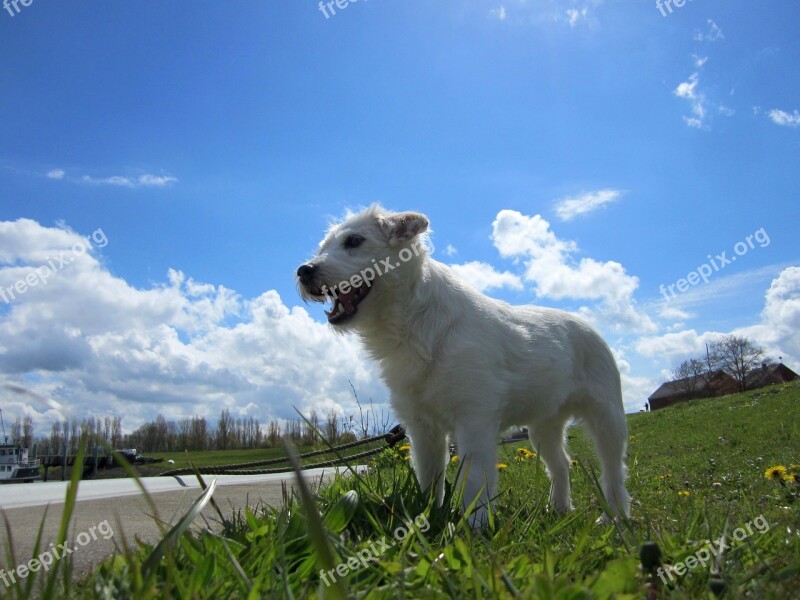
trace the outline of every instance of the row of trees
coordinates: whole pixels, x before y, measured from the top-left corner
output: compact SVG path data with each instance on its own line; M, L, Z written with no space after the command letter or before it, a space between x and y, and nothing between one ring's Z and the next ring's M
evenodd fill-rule
M379 414L374 410L365 412L361 409L359 417L342 417L332 410L323 416L312 410L306 420L300 418L281 422L272 419L264 429L254 417L233 417L228 409L223 409L216 423L199 416L169 421L159 414L154 421L144 424L129 434L122 434L122 417L89 418L81 421L69 419L53 423L49 437L35 439L32 418L16 419L11 428L11 438L30 448L34 442L39 444L38 455L60 454L66 446L68 454L76 454L80 439L86 439L89 448L99 443L115 449L134 448L141 453L158 453L192 451L266 448L279 447L285 437L297 445L312 446L321 444L320 433L330 444L340 444L387 431L391 424L391 415L384 411Z
M26 416L22 425L23 435L19 437L18 430L19 417L12 427L12 439L18 440L26 447L30 447L35 440L38 444L38 455L60 454L66 446L68 454L76 454L80 439L85 439L90 446L101 444L114 448L119 448L123 438L121 417L89 418L80 421L73 419L57 420L52 424L49 437L41 437L36 441L33 432L33 424L31 418Z
M702 388L708 385L711 374L718 370L724 371L737 381L741 391L745 391L747 384L747 376L754 368L758 367L765 355L765 349L744 337L730 335L722 338L708 347L706 358L692 358L681 363L673 372L674 380L679 383L682 393L693 394Z
M216 423L212 425L204 417L167 421L161 414L152 422L144 424L130 434L124 436L124 445L145 452L156 453L160 452L245 449L280 447L283 439L289 439L297 445L312 446L321 442L319 431L332 445L354 440L360 433L366 438L366 431L351 426L350 419L339 416L333 409L322 418L316 411L311 411L306 420L301 419L287 420L282 423L275 420L270 421L264 429L254 417L234 418L228 409L224 409Z

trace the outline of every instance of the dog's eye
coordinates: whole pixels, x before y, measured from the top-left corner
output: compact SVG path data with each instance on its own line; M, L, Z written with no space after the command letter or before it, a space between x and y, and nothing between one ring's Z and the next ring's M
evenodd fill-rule
M343 246L347 249L351 249L359 247L366 239L362 236L353 234L348 236L345 240Z

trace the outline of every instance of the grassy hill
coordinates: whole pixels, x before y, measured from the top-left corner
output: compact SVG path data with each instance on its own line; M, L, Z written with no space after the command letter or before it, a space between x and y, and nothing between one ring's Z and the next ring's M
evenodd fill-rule
M64 597L227 598L708 598L719 592L729 598L794 598L800 588L800 525L797 474L800 467L800 386L786 385L715 399L701 400L630 416L629 489L634 499L632 519L611 524L595 524L601 506L595 481L596 464L589 446L578 427L570 430L574 511L564 517L547 512L548 483L541 461L514 446L501 447L500 485L490 526L484 534L470 531L451 485L443 509L432 508L430 499L418 491L403 449L386 450L368 477L337 480L312 500L282 508L261 507L230 517L223 535L183 536L167 546L163 560L150 559L154 549L146 547L102 564L89 579L75 586L67 576ZM661 572L641 568L640 552L661 552ZM9 588L5 597L28 597L23 589ZM453 462L447 477L452 482L460 465ZM47 577L63 577L52 569Z

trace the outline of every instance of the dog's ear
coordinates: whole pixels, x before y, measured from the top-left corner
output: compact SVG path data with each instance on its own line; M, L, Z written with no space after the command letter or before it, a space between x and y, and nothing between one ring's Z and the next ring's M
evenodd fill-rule
M429 222L426 216L419 213L409 212L395 214L387 217L379 217L379 223L390 244L394 245L400 242L409 240L421 233L427 230Z

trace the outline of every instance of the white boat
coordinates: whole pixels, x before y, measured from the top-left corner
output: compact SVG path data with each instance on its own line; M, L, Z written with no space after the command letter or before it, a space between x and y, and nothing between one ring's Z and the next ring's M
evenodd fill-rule
M28 450L20 445L9 444L6 437L5 443L0 444L0 483L25 482L29 482L37 480L41 478L39 470L40 461L37 459L29 459Z
M37 459L29 459L29 450L18 444L9 443L9 439L5 434L4 422L3 424L3 441L0 445L0 483L31 482L41 478L39 468L41 462ZM0 421L2 418L2 412L0 412Z

